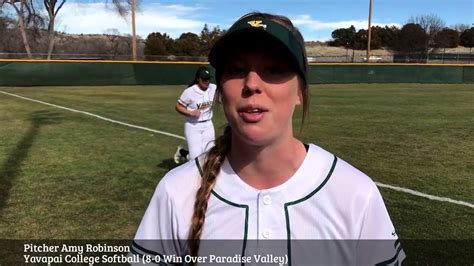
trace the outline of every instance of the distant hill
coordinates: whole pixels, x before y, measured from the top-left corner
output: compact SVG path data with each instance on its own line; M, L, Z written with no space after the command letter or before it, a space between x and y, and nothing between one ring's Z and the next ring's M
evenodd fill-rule
M352 55L352 49L347 49L343 47L332 47L320 42L307 42L306 45L307 54L315 56L344 56L347 54ZM469 48L460 46L456 48L447 48L445 52L448 53L469 53ZM374 55L385 56L389 56L393 55L393 51L388 50L384 49L378 49L374 50L371 50L371 54ZM366 50L355 50L354 53L357 56L366 56ZM441 49L437 51L441 53L444 51Z

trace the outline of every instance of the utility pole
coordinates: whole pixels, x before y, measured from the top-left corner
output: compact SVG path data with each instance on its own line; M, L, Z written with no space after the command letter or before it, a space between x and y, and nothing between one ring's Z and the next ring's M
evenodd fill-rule
M371 41L371 26L372 8L372 0L369 0L369 12L368 21L368 25L367 48L367 53L366 58L368 63L370 59Z
M130 4L131 6L131 12L132 36L132 60L135 61L137 60L137 47L136 34L135 15L135 0L131 0Z

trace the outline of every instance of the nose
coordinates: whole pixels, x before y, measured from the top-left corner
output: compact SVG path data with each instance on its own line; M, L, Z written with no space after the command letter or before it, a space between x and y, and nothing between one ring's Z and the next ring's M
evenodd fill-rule
M262 91L262 80L261 78L256 71L249 71L246 75L245 77L243 93L244 96L249 96L256 93L261 93Z

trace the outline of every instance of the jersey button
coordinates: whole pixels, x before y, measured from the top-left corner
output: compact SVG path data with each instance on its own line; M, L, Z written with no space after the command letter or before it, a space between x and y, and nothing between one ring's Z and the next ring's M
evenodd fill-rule
M265 195L263 198L263 203L266 205L270 205L272 201L270 196L269 195Z
M271 230L269 229L264 229L262 234L264 238L269 238L271 235Z

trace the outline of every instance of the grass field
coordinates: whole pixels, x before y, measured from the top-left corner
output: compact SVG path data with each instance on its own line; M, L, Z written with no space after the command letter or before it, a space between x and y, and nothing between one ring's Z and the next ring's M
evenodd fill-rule
M132 238L156 185L165 172L174 167L172 156L176 147L182 140L146 131L115 124L84 115L17 98L0 93L0 239L127 239ZM378 182L410 189L432 195L474 204L474 90L471 85L371 84L352 84L348 85L320 85L311 87L311 109L309 121L299 135L304 141L318 144L356 166ZM181 91L181 86L57 87L0 88L3 91L95 114L136 125L182 135L183 118L174 111L174 104ZM474 208L432 200L384 188L380 188L393 221L402 239L431 240L474 240ZM225 121L219 107L215 114L215 128L219 134ZM295 124L299 125L299 112L295 118Z

